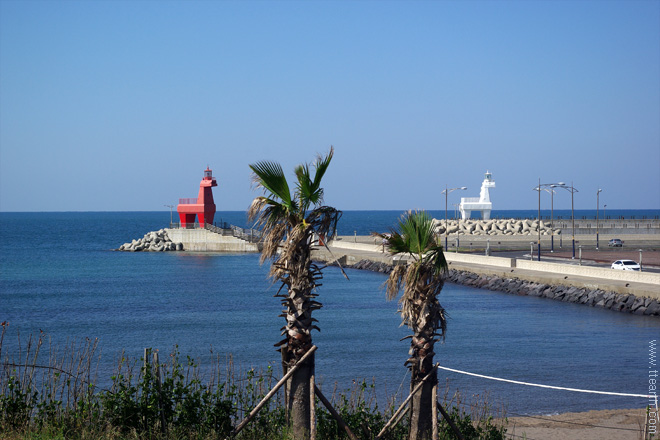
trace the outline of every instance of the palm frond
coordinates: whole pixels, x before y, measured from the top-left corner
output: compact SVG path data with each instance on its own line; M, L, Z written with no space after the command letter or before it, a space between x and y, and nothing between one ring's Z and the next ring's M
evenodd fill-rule
M435 233L435 227L432 218L424 211L418 211L412 212L408 211L402 215L398 222L398 228L391 230L389 234L380 234L376 233L372 234L386 239L386 246L389 252L393 254L400 253L407 253L417 260L421 260L425 253L438 249L442 252L442 247L438 245Z
M270 193L271 198L275 197L281 200L281 203L285 205L289 210L293 210L296 203L292 200L289 186L280 164L268 161L263 161L248 165L253 171L252 181L257 187L261 187Z
M312 182L311 182L309 166L306 164L298 165L294 170L297 179L296 190L296 194L299 200L302 216L309 209L310 205L314 203L309 196L312 190Z
M332 159L334 151L331 146L329 153L324 157L318 156L313 166L315 170L313 180L311 176L310 166L307 164L300 165L294 170L298 180L297 188L300 199L301 210L305 212L312 206L319 206L323 201L324 190L321 186L321 181Z
M438 245L433 247L427 252L426 257L426 261L431 262L434 267L437 274L446 273L448 270L448 264L445 257L442 246Z
M336 209L332 207L325 206L321 206L309 212L305 220L308 225L316 234L324 235L328 241L333 238L336 233L338 222L342 215L342 211Z
M321 203L323 196L323 191L321 187L320 187L322 179L324 176L329 166L334 154L334 148L331 146L328 154L324 157L318 156L315 166L315 173L313 181L312 188L316 196L319 200L313 203Z
M386 290L386 297L389 302L398 296L400 290L408 268L404 265L396 265L390 273L387 280L385 284Z

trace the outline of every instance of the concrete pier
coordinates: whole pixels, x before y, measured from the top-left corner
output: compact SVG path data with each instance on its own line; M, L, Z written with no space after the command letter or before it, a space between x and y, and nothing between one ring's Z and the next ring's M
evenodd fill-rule
M183 247L185 251L213 252L259 252L258 244L229 235L225 236L205 229L185 229L181 228L173 229L169 228L165 230L172 241L183 243Z

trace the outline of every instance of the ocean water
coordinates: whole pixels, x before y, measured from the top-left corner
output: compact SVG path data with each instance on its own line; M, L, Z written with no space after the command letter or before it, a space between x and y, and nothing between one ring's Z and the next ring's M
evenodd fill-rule
M267 279L268 265L260 265L256 254L124 253L110 250L169 224L170 212L111 212L107 213L0 213L0 321L10 322L3 350L11 349L15 336L44 331L56 345L86 338L98 338L102 356L101 381L108 377L121 351L137 359L147 346L168 354L176 344L181 353L210 364L213 354L230 355L241 368L273 366L279 372L279 353L274 350L282 323L279 300L273 297L277 288ZM564 387L639 394L648 394L649 341L660 342L660 319L630 315L544 299L516 296L447 284L440 298L450 317L446 341L436 347L436 360L443 366L491 376ZM385 275L348 269L349 282L334 268L326 268L319 298L325 307L315 313L322 331L313 335L318 348L317 375L325 387L349 388L354 380L373 379L381 396L407 389L409 377L403 363L407 357L408 341L400 341L409 331L400 325L396 302L386 302L382 288ZM441 384L448 380L450 394L457 390L464 396L488 394L491 403L505 406L510 414L540 414L591 409L645 407L647 399L597 395L527 387L440 371ZM395 211L348 211L340 223L341 235L389 229L402 213ZM220 213L216 219L246 227L244 212Z

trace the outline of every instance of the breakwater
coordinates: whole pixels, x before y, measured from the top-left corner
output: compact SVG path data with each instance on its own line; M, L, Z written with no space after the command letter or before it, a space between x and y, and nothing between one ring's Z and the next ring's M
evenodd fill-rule
M122 244L117 250L120 251L134 252L147 251L153 252L174 251L180 251L184 250L184 245L180 242L172 241L164 228L159 230L149 232L139 239L133 239L131 242Z
M470 237L479 236L533 236L539 234L543 236L556 235L571 235L573 231L573 222L569 219L539 219L493 219L489 220L471 219L464 220L456 219L447 220L434 218L437 233L462 236ZM574 219L575 235L595 235L597 230L604 237L608 235L655 235L660 234L660 219L599 219L597 223L595 219Z
M531 296L603 308L620 312L652 316L660 316L660 303L655 299L591 288L548 284L529 281L518 278L506 278L493 275L479 274L463 270L450 269L446 277L447 282L483 289L524 296ZM368 270L385 274L389 274L393 266L386 263L363 259L354 264L346 266L355 269Z

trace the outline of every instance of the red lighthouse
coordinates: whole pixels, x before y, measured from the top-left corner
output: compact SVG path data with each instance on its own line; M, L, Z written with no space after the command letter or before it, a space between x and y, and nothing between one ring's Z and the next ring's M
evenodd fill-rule
M212 170L208 168L204 172L204 176L200 183L198 198L183 199L179 199L179 204L177 208L182 228L193 227L197 215L199 223L203 228L204 223L212 224L216 210L212 193L212 187L218 186L216 180L212 175Z

